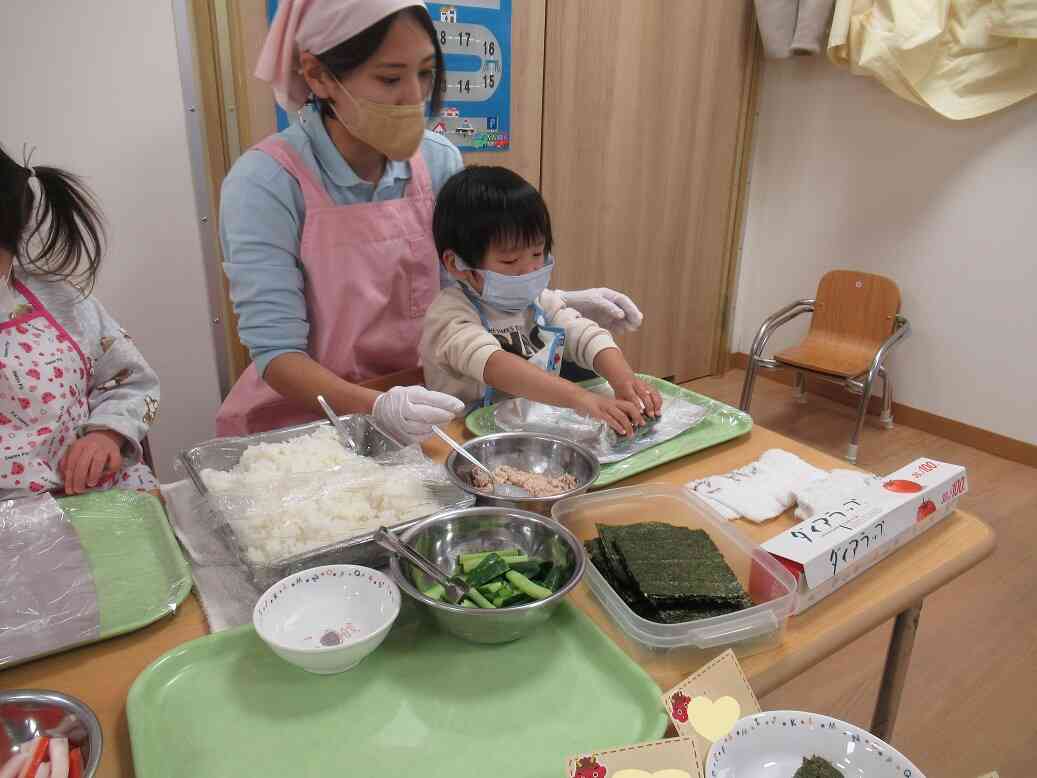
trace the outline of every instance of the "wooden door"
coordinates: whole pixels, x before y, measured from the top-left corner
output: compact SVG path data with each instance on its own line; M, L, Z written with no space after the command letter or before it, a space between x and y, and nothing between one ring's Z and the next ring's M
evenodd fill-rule
M642 331L621 340L634 369L683 381L712 373L719 362L730 267L736 241L736 216L755 49L754 21L749 0L644 0L604 3L599 0L548 0L545 51L542 166L542 188L551 211L559 266L552 284L564 289L606 285L629 293L646 314Z

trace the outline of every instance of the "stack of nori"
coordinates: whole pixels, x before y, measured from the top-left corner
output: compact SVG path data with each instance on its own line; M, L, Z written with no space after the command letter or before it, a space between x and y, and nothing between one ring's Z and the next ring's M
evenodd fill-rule
M752 605L751 601L719 551L706 532L657 522L648 522L623 526L597 525L599 537L585 544L592 562L606 580L633 611L644 618L661 623L679 623L730 613Z

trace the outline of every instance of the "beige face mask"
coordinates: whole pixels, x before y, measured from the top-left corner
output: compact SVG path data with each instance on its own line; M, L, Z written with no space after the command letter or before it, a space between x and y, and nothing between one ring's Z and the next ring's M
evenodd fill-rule
M425 129L425 103L410 105L387 105L352 96L336 78L336 85L353 102L355 122L347 122L332 102L331 107L340 123L356 138L384 154L390 159L396 161L407 160L417 152Z

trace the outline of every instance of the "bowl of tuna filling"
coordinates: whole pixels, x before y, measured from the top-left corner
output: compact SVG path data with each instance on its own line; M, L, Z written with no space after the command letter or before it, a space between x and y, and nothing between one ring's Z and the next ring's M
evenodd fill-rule
M552 506L560 500L584 492L591 487L599 475L600 467L596 456L585 447L559 437L544 434L515 432L486 435L464 443L462 447L491 471L498 484L509 486L506 495L494 492L494 485L485 473L454 452L446 460L447 474L451 481L465 492L475 497L477 505L519 508L550 516Z

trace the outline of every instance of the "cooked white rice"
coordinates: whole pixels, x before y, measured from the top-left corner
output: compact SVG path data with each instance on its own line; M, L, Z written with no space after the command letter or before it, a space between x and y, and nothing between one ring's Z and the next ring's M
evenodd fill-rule
M419 473L405 467L383 465L345 450L330 427L281 443L258 443L247 448L234 468L226 472L207 468L200 473L216 505L229 522L247 558L254 563L269 563L358 535L382 524L389 525L433 512L438 507L424 486Z

